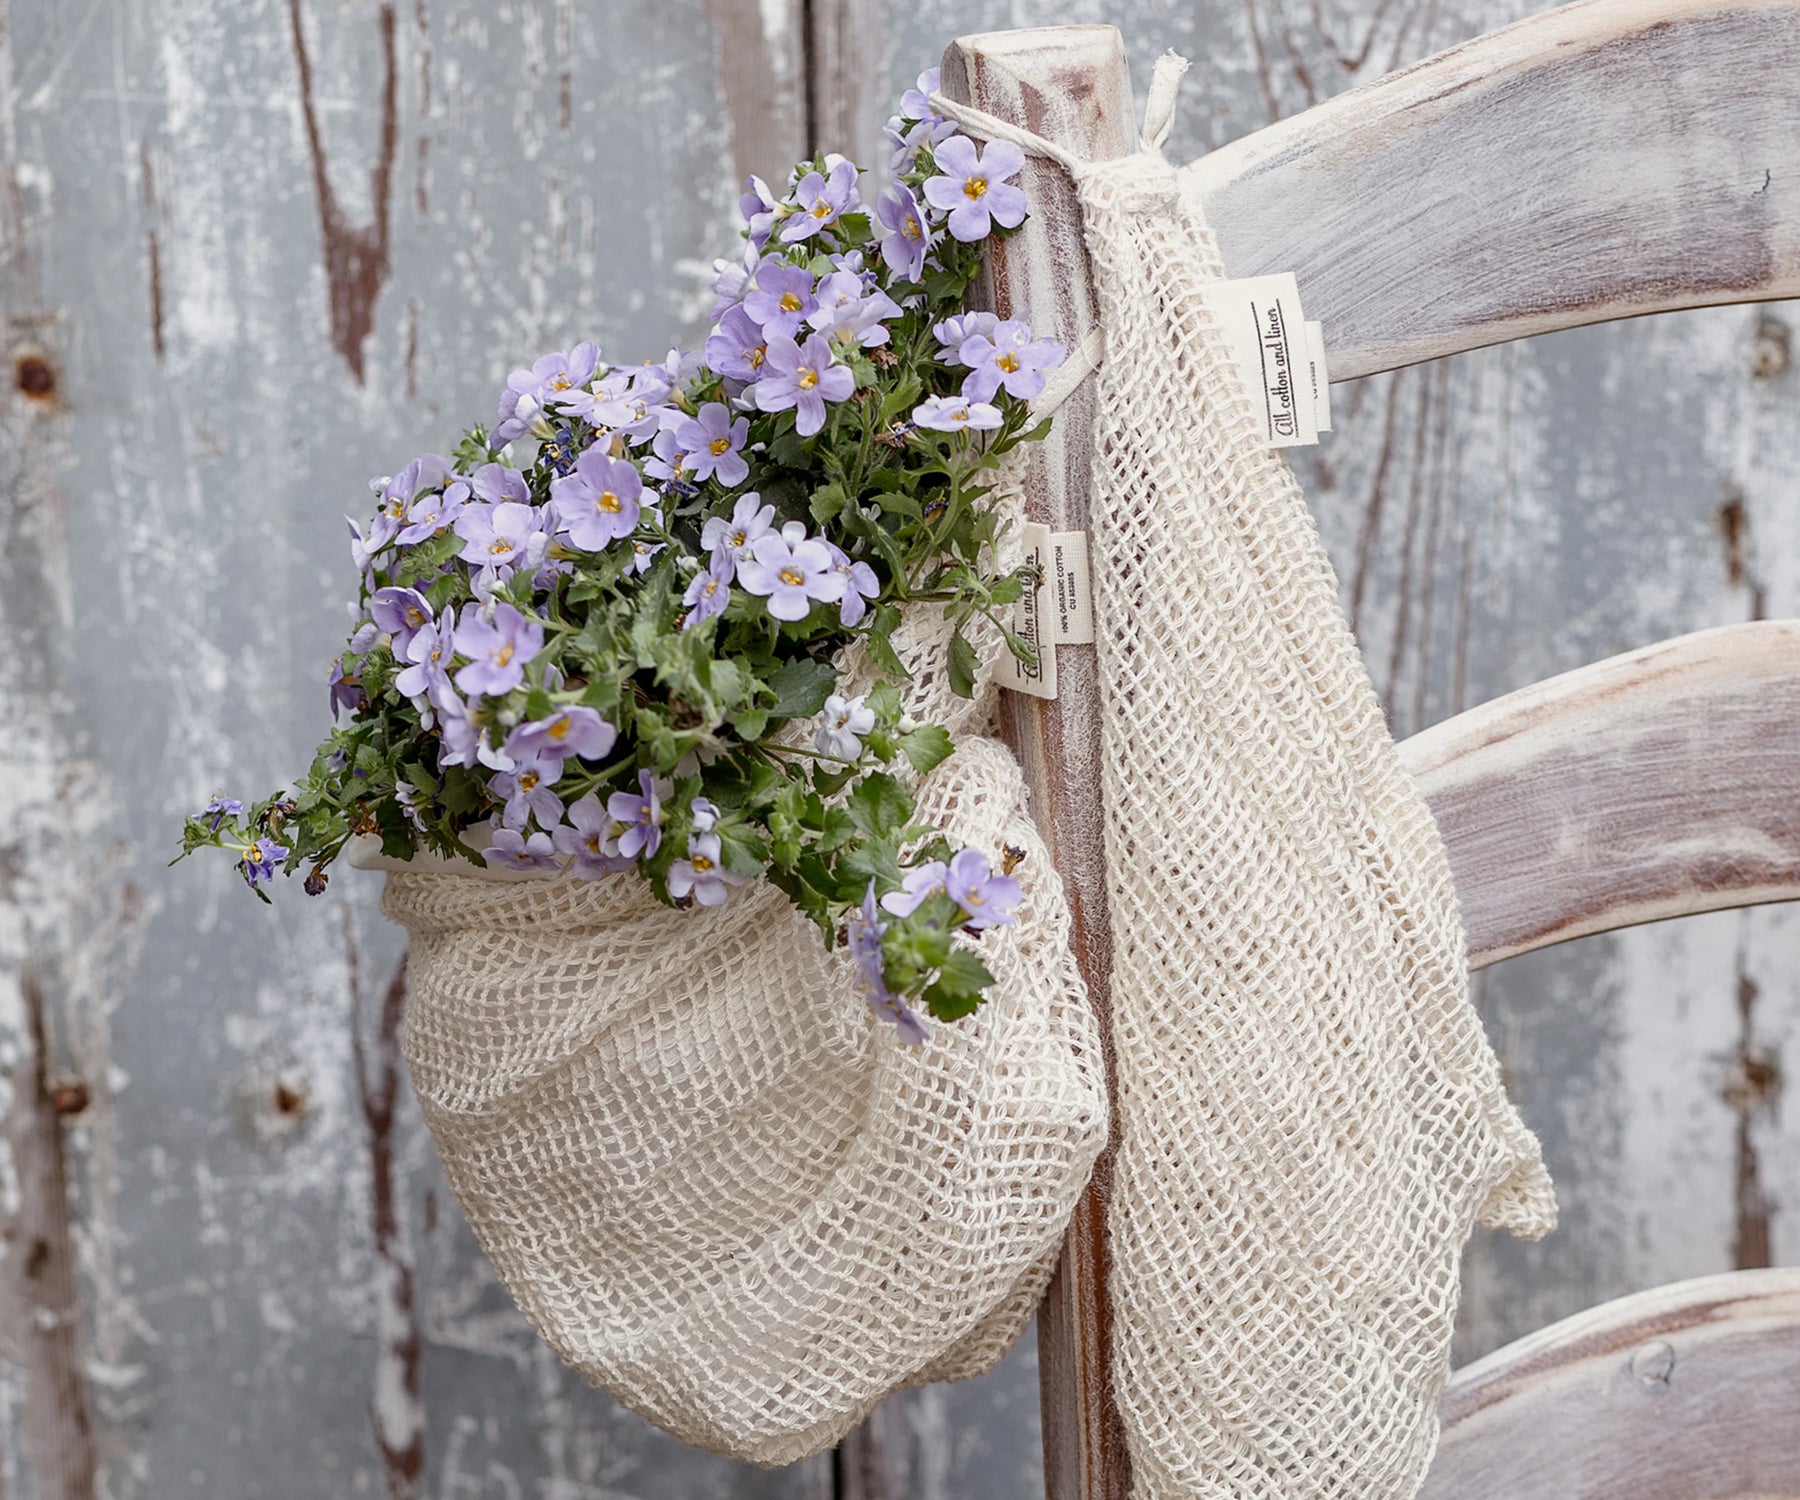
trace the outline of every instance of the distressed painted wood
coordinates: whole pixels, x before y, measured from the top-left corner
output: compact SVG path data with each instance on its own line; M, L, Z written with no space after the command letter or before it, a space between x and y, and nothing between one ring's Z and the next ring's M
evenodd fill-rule
M1528 335L1673 308L1800 296L1800 108L1793 85L1800 49L1800 7L1791 0L1580 0L1453 49L1218 149L1191 167L1232 274L1295 271L1309 317L1324 321L1329 371L1340 380Z
M1401 755L1428 801L1445 842L1464 919L1473 968L1596 932L1724 908L1800 898L1800 621L1765 621L1721 627L1651 646L1533 685L1447 720L1402 742Z
M1092 798L1067 795L1076 787L1097 785L1101 752L1097 655L1091 644L1058 651L1059 696L1051 701L1006 694L1002 730L1021 761L1034 815L1070 900L1077 960L1104 1034L1109 1007L1111 956L1099 807ZM1078 1207L1040 1320L1039 1345L1044 1397L1045 1477L1049 1495L1123 1496L1129 1479L1124 1444L1108 1392L1105 1209L1112 1181L1109 1152ZM1135 148L1131 87L1119 33L1103 26L1053 31L962 36L944 53L942 82L945 94L1028 128L1083 157L1106 160ZM1048 162L1029 160L1023 180L1034 210L1021 233L993 248L983 292L1000 316L1042 317L1054 308L1059 334L1073 345L1096 319L1078 204L1067 176ZM1049 440L1034 447L1020 477L1030 518L1058 530L1083 530L1088 524L1093 387L1088 385L1063 405Z
M1741 1271L1669 1285L1604 1304L1509 1345L1454 1375L1441 1401L1442 1440L1420 1500L1690 1500L1697 1495L1751 1499L1800 1495L1800 1270Z

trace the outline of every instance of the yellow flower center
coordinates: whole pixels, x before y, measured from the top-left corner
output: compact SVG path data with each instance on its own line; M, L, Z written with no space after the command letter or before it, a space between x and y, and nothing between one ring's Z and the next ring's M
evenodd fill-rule
M982 905L984 902L984 896L978 891L971 891L963 898L966 905L973 907Z
M783 312L799 312L803 304L799 297L792 292L782 294L779 305Z
M972 200L978 200L985 195L988 185L985 178L977 177L966 178L964 189L965 196Z
M747 533L742 528L731 533L728 538L728 545L733 549L742 548L747 542Z
M589 835L585 842L586 846L591 853L597 855L601 854L601 836L597 833Z
M1016 372L1020 367L1019 360L1013 352L1009 351L1000 356L996 361L997 367L1009 373Z
M803 390L810 390L817 385L819 377L816 370L809 368L803 368L799 373L796 380L796 385Z
M904 237L910 239L920 239L922 235L922 230L916 217L908 215L900 229Z
M511 544L503 538L497 537L490 543L489 550L491 555L501 555L509 553L514 550Z
M783 584L793 587L801 587L804 582L804 575L795 568L781 569L778 576Z
M748 353L748 360L753 369L761 369L766 353L766 344L757 346Z
M502 646L495 656L495 664L502 667L509 664L515 653L515 648L510 643Z
M547 732L550 738L557 741L563 740L572 731L572 720L565 715L553 722Z
M710 452L715 455L722 455L727 452L730 446L729 438L721 436L713 439L709 445Z
M601 493L597 500L597 512L619 513L621 509L621 502L617 494L609 490Z
M538 774L534 771L527 770L519 773L518 784L522 790L528 792L534 789L540 779Z
M422 627L426 622L426 617L423 611L416 606L408 606L406 612L406 619L410 627L416 629Z
M551 382L551 388L559 391L571 389L573 382L566 374L558 374Z
M713 868L713 862L704 855L696 854L691 857L691 864L696 874L705 874Z
M718 580L715 578L710 578L703 584L702 592L705 597L710 599L715 594L718 587Z
M967 407L962 407L951 413L952 419L959 422L966 422L970 420L971 413Z
M831 207L828 202L821 199L814 204L811 210L812 216L822 220L828 217L831 212Z

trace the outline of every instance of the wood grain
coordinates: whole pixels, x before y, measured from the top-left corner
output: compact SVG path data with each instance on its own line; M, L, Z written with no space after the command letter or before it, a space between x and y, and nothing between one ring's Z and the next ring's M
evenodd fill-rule
M1046 1490L1051 1499L1123 1500L1129 1477L1122 1431L1108 1394L1105 1211L1111 1181L1110 1156L1103 1158L1074 1217L1039 1323ZM1094 646L1058 650L1059 697L1049 701L1005 693L1002 730L1023 765L1032 811L1069 895L1078 963L1105 1034L1109 1010L1111 953L1099 804L1080 790L1097 784L1100 753L1099 682ZM1135 113L1121 39L1112 27L1069 28L960 37L944 55L942 79L946 94L1020 125L1088 159L1109 159L1135 147ZM989 258L987 300L1004 317L1020 316L1073 346L1094 325L1096 315L1078 203L1066 174L1045 161L1030 159L1023 176L1033 212L1020 234L995 246ZM1093 387L1090 382L1062 406L1049 438L1032 449L1021 476L1029 517L1057 531L1088 527Z
M1693 1500L1697 1497L1773 1500L1800 1495L1800 1269L1729 1273L1656 1288L1601 1305L1522 1339L1455 1374L1441 1400L1442 1440L1420 1500Z
M1474 967L1596 932L1721 908L1800 899L1800 621L1746 623L1691 634L1549 679L1447 720L1401 743L1401 753L1437 819L1450 859Z
M1231 274L1295 271L1308 317L1323 321L1330 374L1336 381L1528 335L1668 309L1800 296L1800 4L1785 0L1579 0L1457 47L1223 146L1191 165Z

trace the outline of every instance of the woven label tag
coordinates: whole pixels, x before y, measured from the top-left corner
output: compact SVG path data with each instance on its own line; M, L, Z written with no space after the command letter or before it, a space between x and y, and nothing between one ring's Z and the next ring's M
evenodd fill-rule
M1202 288L1206 302L1223 329L1248 397L1269 444L1279 447L1316 443L1320 431L1329 427L1328 385L1318 324L1307 325L1301 310L1296 279L1291 272L1211 283Z
M1090 644L1095 640L1088 539L1086 532L1054 532L1040 523L1027 523L1021 528L1022 562L1036 570L1038 586L1027 591L1015 607L1013 630L1036 650L1037 662L1026 665L1009 652L997 675L1002 686L1048 700L1057 697L1056 646Z

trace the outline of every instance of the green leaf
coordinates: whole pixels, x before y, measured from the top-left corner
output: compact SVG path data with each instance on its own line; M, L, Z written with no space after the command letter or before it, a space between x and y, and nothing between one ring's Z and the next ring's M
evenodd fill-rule
M939 1020L952 1021L971 1013L982 1003L984 990L994 982L994 977L974 951L960 947L951 951L940 968L937 980L924 991L923 999L931 1015Z
M820 712L836 684L837 670L831 662L815 658L800 658L784 663L766 676L766 684L776 693L776 703L768 711L773 718L809 717Z
M899 746L916 772L922 775L929 772L951 755L955 748L948 732L938 724L923 724L900 738Z
M959 626L953 634L948 651L948 673L950 689L956 696L967 699L972 698L976 672L979 665L977 653Z
M857 827L873 837L898 834L905 826L914 809L914 799L905 786L892 775L878 772L865 775L848 796L847 807Z

